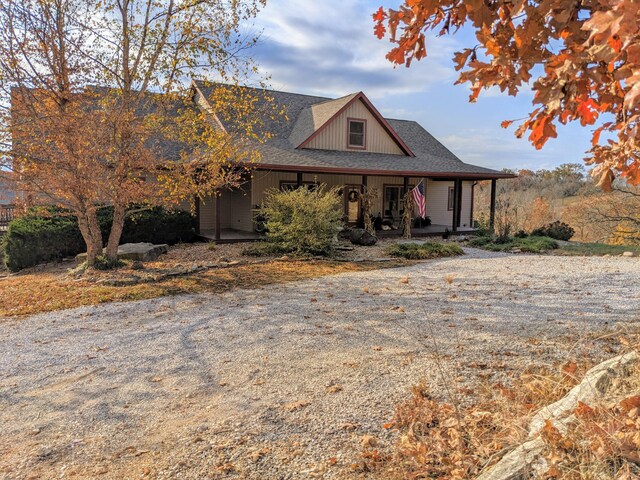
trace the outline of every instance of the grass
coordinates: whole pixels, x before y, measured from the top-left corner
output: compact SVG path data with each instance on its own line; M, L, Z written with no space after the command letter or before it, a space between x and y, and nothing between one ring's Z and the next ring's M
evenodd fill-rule
M634 252L635 256L640 256L640 246L618 245L611 245L600 243L584 243L573 242L561 245L559 249L555 253L560 255L577 256L587 256L620 255L625 252L628 251Z
M522 252L533 253L542 253L560 248L558 244L554 239L546 237L531 236L524 238L514 238L505 243L498 243L494 242L488 237L480 237L474 238L469 241L469 246L480 248L491 251L502 252L507 252L513 250L518 249Z
M257 242L243 249L242 254L246 256L253 257L262 257L275 256L287 254L291 253L289 250L285 249L277 244L268 242Z
M463 250L457 244L445 244L433 242L427 242L420 244L410 243L394 244L387 248L387 254L394 257L398 257L413 260L428 259L464 255Z
M2 293L2 303L0 303L0 317L26 315L107 302L138 300L185 293L223 292L236 288L254 288L276 283L282 283L347 272L372 270L397 265L395 264L334 262L322 261L273 261L265 263L244 265L223 269L214 269L185 276L168 278L162 281L143 283L127 286L113 286L100 284L82 277L78 279L65 273L45 272L37 272L21 274L0 279L0 289Z

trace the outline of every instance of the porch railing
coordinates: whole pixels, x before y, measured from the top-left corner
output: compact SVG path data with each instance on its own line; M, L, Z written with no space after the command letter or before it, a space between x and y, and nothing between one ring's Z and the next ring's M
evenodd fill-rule
M14 219L15 207L14 205L0 205L0 232L6 231L10 222Z

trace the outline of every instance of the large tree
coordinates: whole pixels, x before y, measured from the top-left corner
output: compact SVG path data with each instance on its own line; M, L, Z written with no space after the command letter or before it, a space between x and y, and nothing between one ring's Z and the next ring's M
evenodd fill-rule
M420 60L427 55L425 31L433 31L440 35L452 34L464 26L474 29L477 43L456 53L453 59L460 74L458 83L469 82L471 86L471 101L475 101L482 89L494 87L515 96L523 89L532 88L535 93L532 110L516 131L518 138L529 132L529 139L536 148L541 148L549 138L556 137L556 125L577 121L583 126L593 126L592 144L585 162L594 166L592 173L604 189L609 190L616 174L632 185L640 184L640 24L640 3L633 0L405 0L397 9L379 9L374 15L376 36L383 38L388 34L395 45L386 56L393 64L409 66L413 60ZM513 120L504 120L503 127L509 126Z
M240 35L241 23L254 16L265 0L3 0L0 4L0 116L3 167L13 169L20 177L21 185L41 203L57 204L76 216L87 247L89 264L93 263L104 247L96 213L100 205L111 204L115 210L106 248L106 256L114 261L128 208L144 202L177 202L208 195L223 187L237 185L242 175L236 163L250 164L257 154L250 146L265 137L258 124L260 116L251 114L266 102L260 102L245 90L230 87L215 89L209 104L226 106L217 112L220 118L212 118L211 112L194 108L190 87L191 76L205 74L234 85L252 73L255 67L244 53L256 40Z

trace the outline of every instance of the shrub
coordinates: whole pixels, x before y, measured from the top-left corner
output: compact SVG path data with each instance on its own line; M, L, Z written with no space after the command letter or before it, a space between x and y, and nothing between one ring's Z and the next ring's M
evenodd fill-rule
M477 219L474 220L474 224L475 230L474 234L482 237L491 236L491 230L489 224L489 219L486 213L482 212Z
M463 255L463 250L457 244L444 244L433 242L427 242L420 244L411 243L395 244L387 248L387 255L409 259L427 259Z
M98 270L108 270L120 267L125 265L125 262L119 259L113 260L108 259L105 255L98 255L95 260L94 268ZM139 267L135 269L140 269Z
M504 243L495 242L488 237L478 237L469 241L469 246L481 248L486 250L499 252L504 251L508 252L514 249L518 249L522 252L533 253L539 253L559 248L558 243L552 239L547 237L530 236L525 238L517 238L511 239Z
M10 222L8 229L2 240L2 248L4 255L4 262L9 270L16 271L45 262L57 260L82 252L86 247L77 225L75 217L58 213L51 216L43 216L28 214L17 218Z
M482 247L492 242L491 238L487 236L479 236L469 240L469 246L474 247Z
M9 270L16 271L42 263L59 260L86 251L86 246L78 227L76 218L67 212L56 208L46 208L44 212L40 209L32 211L12 221L2 241L2 248L5 264ZM174 244L180 241L192 241L195 236L195 218L186 211L169 211L161 207L154 207L136 211L126 217L121 243L149 242ZM107 239L112 221L113 210L109 206L98 211L98 218L104 242Z
M276 245L283 252L302 254L328 255L332 249L334 240L342 223L341 198L338 194L338 188L329 189L324 185L320 185L314 189L303 188L287 191L282 191L273 189L267 192L267 197L262 210L266 218L267 241Z
M523 230L518 230L514 235L515 238L524 238L528 237L528 234Z
M545 226L534 229L531 233L532 236L540 236L552 238L554 239L567 241L571 239L575 233L575 231L572 227L565 223L558 221L554 221L556 222L550 223Z

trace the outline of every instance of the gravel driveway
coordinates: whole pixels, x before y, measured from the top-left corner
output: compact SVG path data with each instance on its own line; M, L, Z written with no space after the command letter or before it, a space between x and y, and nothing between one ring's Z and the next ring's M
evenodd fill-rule
M528 365L605 354L594 336L640 321L640 261L636 258L561 257L494 254L470 249L465 257L424 262L411 267L346 274L219 295L177 296L129 303L100 305L0 322L0 478L260 478L345 478L357 460L362 435L373 435L383 447L393 440L393 433L381 427L392 417L395 404L405 398L410 387L422 379L431 383L436 393L445 396L440 372L451 382L473 385L479 374L496 379L506 371ZM433 360L439 353L444 373Z

